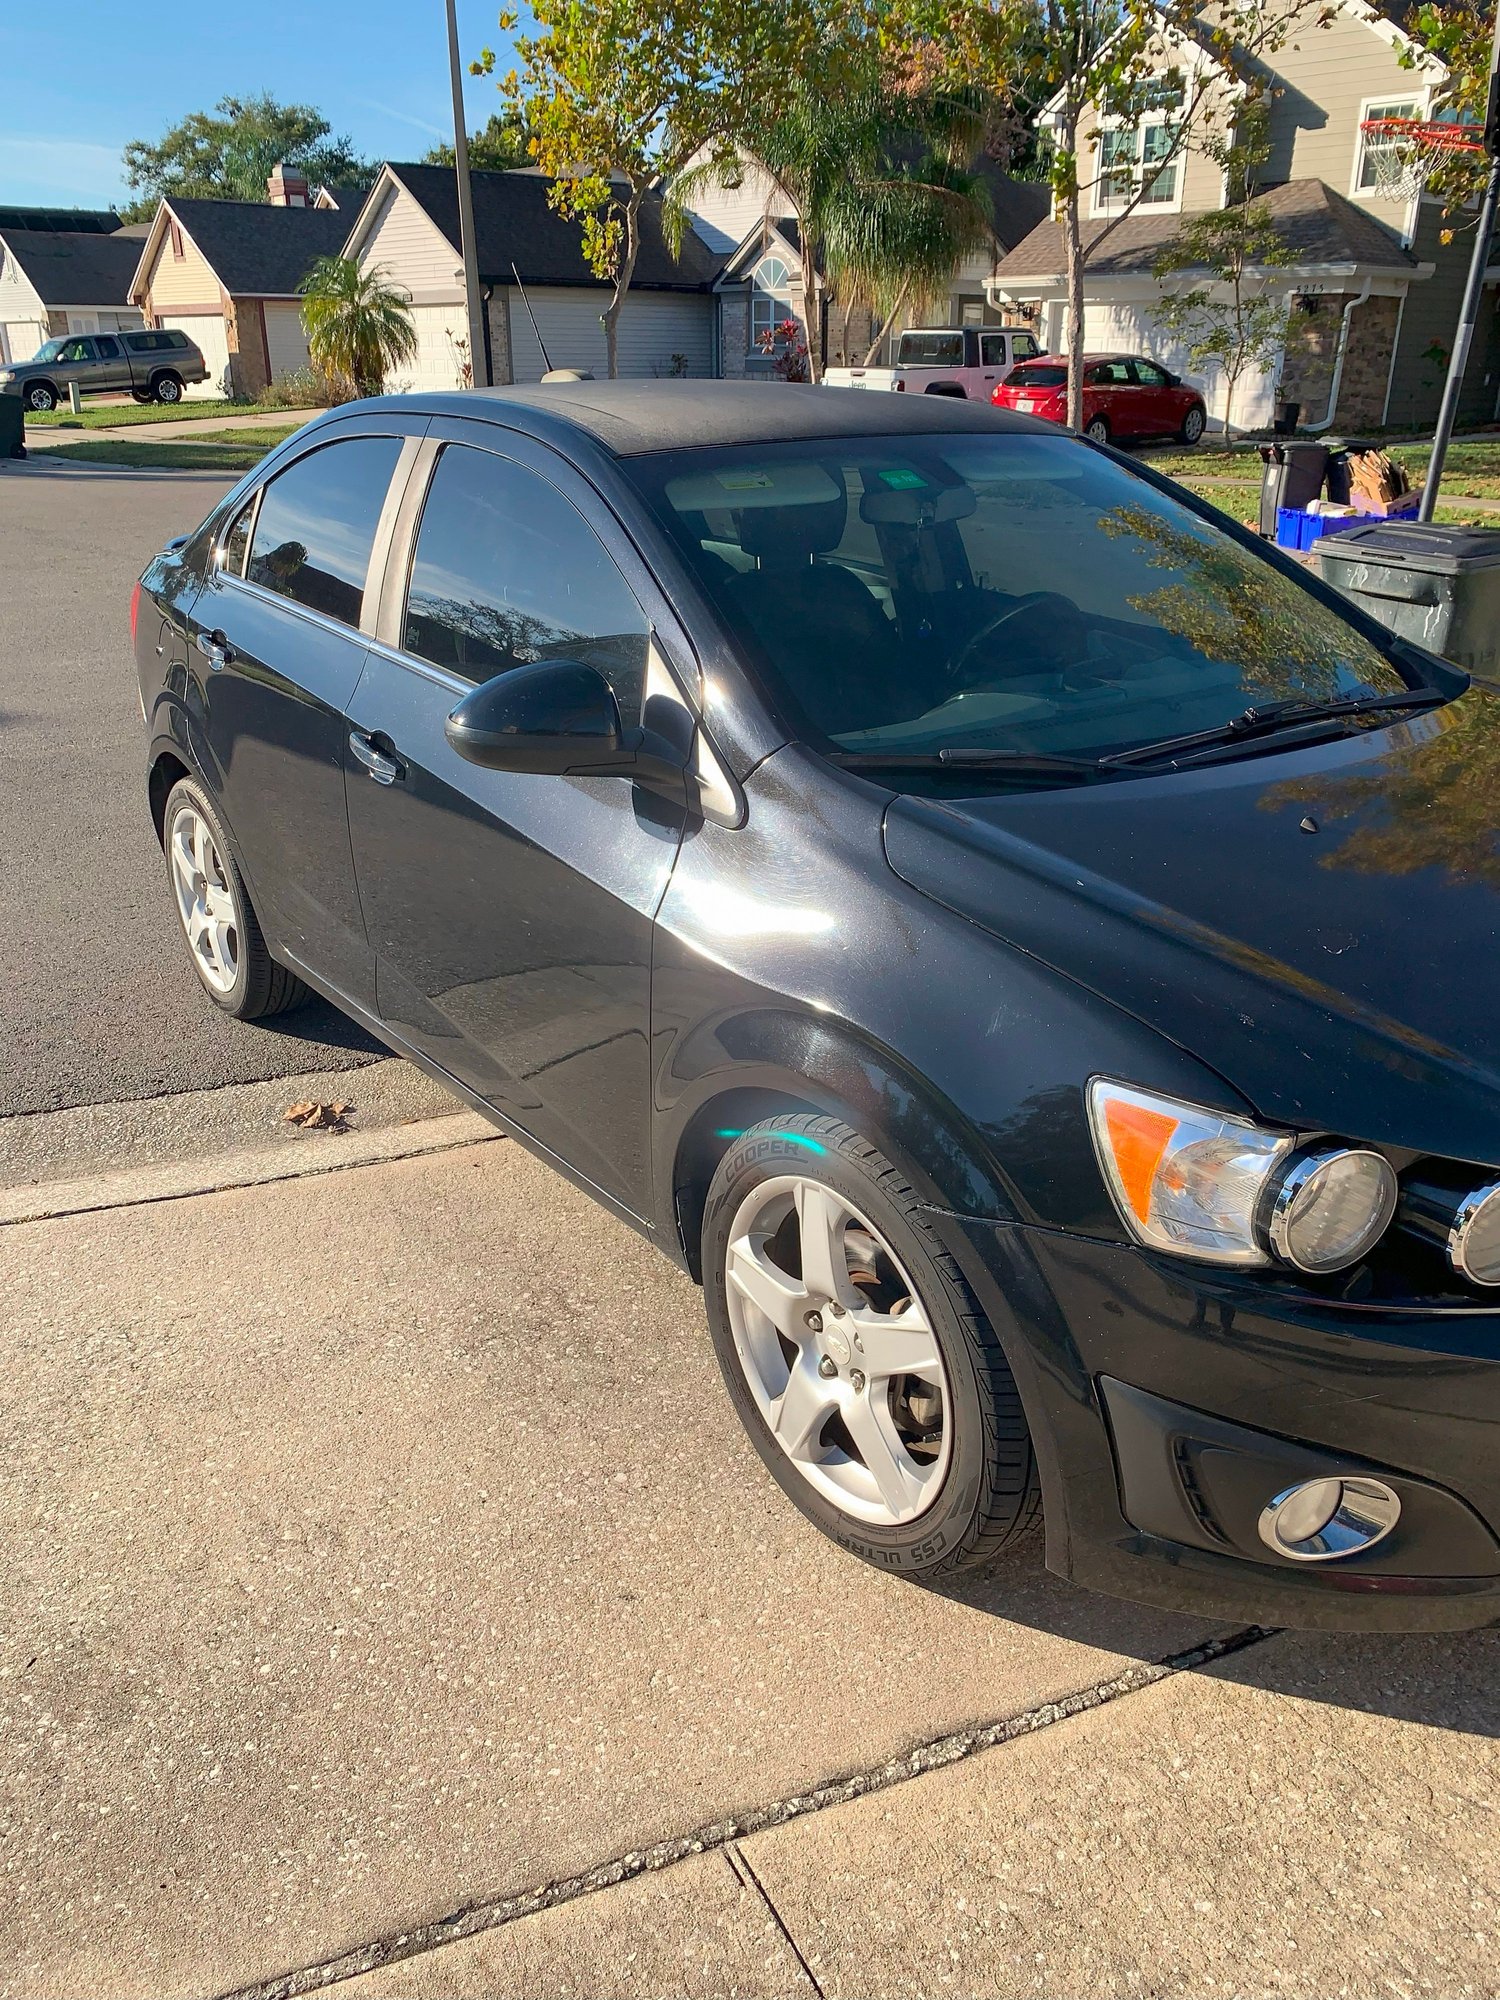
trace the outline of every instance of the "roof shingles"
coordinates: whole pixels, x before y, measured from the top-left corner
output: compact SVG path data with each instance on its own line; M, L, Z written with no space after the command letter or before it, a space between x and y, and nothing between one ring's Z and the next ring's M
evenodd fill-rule
M211 267L225 291L232 296L292 297L318 258L339 254L353 222L347 211L250 203L172 198L168 206Z

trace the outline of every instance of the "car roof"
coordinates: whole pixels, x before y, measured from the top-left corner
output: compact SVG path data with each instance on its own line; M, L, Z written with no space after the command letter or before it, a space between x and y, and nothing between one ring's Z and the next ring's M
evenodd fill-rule
M337 416L383 411L495 421L558 444L583 437L616 458L679 449L808 440L973 432L1026 432L1049 429L1031 419L961 398L904 396L818 386L669 378L637 381L587 381L506 388L402 395L341 408Z

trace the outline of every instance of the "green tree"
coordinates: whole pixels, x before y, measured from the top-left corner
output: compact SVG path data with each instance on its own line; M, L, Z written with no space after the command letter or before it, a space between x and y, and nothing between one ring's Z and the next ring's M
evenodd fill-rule
M1257 82L1261 66L1301 25L1320 25L1335 11L1322 0L1217 0L1212 11L1201 11L1201 0L903 0L910 30L942 52L954 74L997 97L1026 96L1045 105L1049 182L1062 231L1067 297L1067 347L1072 354L1082 353L1086 263L1140 207L1147 194L1208 138L1227 137L1243 85ZM1075 367L1068 378L1068 422L1081 426L1083 374ZM1102 188L1110 197L1107 214L1084 224L1090 196ZM1142 130L1140 119L1153 109L1162 115Z
M1226 144L1211 142L1206 149L1225 173L1231 205L1187 218L1153 265L1153 275L1162 283L1187 274L1199 281L1181 289L1165 289L1150 311L1157 325L1187 346L1191 365L1199 370L1217 363L1225 385L1224 429L1232 440L1235 391L1246 370L1274 363L1284 345L1289 315L1284 293L1271 274L1294 263L1296 258L1277 231L1270 208L1252 198L1258 172L1267 158L1262 119L1251 114L1239 120L1244 139Z
M132 140L123 150L125 181L137 197L128 211L129 220L147 219L164 196L265 202L267 180L278 161L299 169L312 183L369 180L375 169L357 154L348 135L332 136L328 120L311 105L283 105L267 93L249 98L224 97L211 112L195 112L168 129L159 141Z
M468 136L469 162L472 170L505 171L527 166L530 162L529 137L523 120L516 110L508 110L500 114L492 114L482 129ZM448 143L441 143L424 156L427 163L451 166L455 164L454 147Z
M388 273L379 267L363 271L353 259L332 256L319 259L300 288L303 296L302 318L313 363L340 392L363 396L380 394L388 371L416 359L417 339L407 297L390 283Z
M773 9L753 0L530 0L529 15L535 31L517 37L515 66L499 83L506 109L526 123L533 160L552 178L549 198L556 211L580 225L584 255L594 275L612 288L602 317L611 378L618 374L618 323L639 255L642 206L662 176L669 182L698 156L731 161L730 134L744 124L750 103L783 93L817 27L813 8ZM494 52L485 51L475 72L493 71ZM516 15L501 15L502 29L515 29Z

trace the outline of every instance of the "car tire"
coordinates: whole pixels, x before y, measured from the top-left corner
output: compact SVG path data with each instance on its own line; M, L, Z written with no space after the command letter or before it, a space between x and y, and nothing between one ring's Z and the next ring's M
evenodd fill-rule
M183 384L180 377L168 370L152 378L151 387L151 395L158 404L174 405L182 401L183 395Z
M1107 418L1098 414L1085 425L1083 435L1098 444L1107 444L1111 437L1111 429Z
M59 401L57 391L48 383L41 382L31 384L26 389L24 399L26 408L37 413L47 413L56 409Z
M1194 404L1186 413L1178 433L1178 441L1185 445L1196 445L1202 438L1206 429L1207 420L1205 407L1200 404Z
M219 816L201 788L191 779L182 779L170 791L163 816L163 846L173 903L193 967L211 1001L236 1020L252 1021L291 1011L312 998L310 988L271 957Z
M831 1116L799 1115L756 1125L742 1133L719 1163L705 1206L702 1242L705 1294L712 1339L732 1403L766 1466L796 1507L843 1548L886 1571L929 1582L987 1564L1037 1517L1041 1503L1032 1443L1012 1372L957 1265L933 1234L919 1199L896 1167L870 1142ZM826 1245L826 1255L814 1248L811 1281L801 1276L803 1242Z
M153 400L153 396L149 391L136 388L131 391L133 401L141 405L149 405Z

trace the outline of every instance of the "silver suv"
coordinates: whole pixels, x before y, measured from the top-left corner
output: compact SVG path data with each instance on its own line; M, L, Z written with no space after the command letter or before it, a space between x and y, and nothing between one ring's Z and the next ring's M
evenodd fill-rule
M77 383L81 394L130 391L136 401L174 404L181 400L186 385L208 381L209 372L200 349L177 329L139 330L55 338L47 341L30 361L0 368L0 392L20 396L28 410L43 414L67 398L69 384Z

